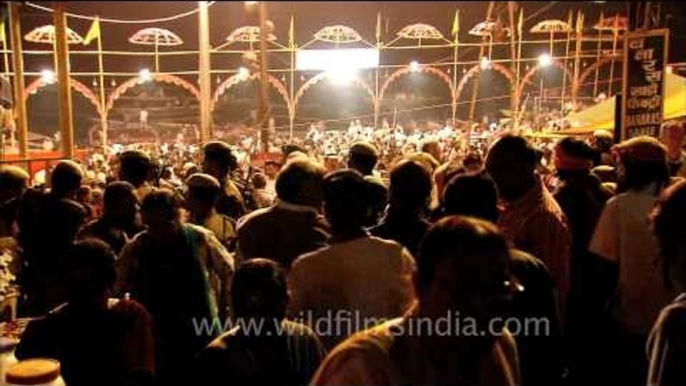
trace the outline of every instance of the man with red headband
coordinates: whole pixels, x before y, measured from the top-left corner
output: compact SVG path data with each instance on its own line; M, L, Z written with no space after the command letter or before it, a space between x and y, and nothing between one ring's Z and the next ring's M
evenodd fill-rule
M598 291L595 278L599 271L598 262L587 250L596 225L606 201L612 196L612 192L603 186L599 178L591 172L595 152L593 148L581 140L569 137L559 141L554 148L553 160L559 183L553 194L568 220L572 234L572 254L570 266L570 290L567 307L566 332L570 338L571 364L575 375L580 382L592 378L594 369L591 364L599 362L592 359L587 350L594 338L592 333L598 330L593 327L602 313L603 303Z

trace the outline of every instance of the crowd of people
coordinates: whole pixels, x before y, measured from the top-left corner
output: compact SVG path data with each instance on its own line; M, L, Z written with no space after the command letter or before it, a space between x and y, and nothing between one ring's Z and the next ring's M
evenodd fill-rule
M84 162L61 160L39 182L19 166L0 166L0 236L20 291L19 316L33 317L16 350L16 358L56 358L67 385L263 384L362 385L440 384L505 386L610 384L664 386L686 384L686 181L685 122L666 122L660 138L638 137L615 144L606 131L585 140L571 137L542 143L511 133L473 137L447 129L429 134L404 135L398 131L352 131L337 137L314 132L298 143L283 143L278 158L252 162L244 146L214 140L199 147L176 144L150 151L142 146L106 156L97 155ZM446 316L461 327L439 334L439 324ZM528 321L537 321L542 330L519 329Z

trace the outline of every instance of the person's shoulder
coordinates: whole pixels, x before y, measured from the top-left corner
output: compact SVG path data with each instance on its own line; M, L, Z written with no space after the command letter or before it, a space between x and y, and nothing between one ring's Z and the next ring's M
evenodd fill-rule
M328 258L329 255L332 248L331 246L325 246L310 252L305 253L297 257L293 262L291 266L291 272L304 269L314 264L316 265L319 260Z
M263 219L265 217L270 215L274 211L273 207L269 207L265 208L262 208L245 215L238 220L236 227L238 231L242 231Z
M394 326L402 323L402 319L398 318L367 330L361 331L348 338L341 343L328 355L315 376L312 384L357 384L386 383L390 381L389 373L390 367L390 349L394 340L391 331Z
M677 334L686 337L686 295L681 295L677 300L664 308L661 312L655 324L656 328L662 330L665 335L673 335Z

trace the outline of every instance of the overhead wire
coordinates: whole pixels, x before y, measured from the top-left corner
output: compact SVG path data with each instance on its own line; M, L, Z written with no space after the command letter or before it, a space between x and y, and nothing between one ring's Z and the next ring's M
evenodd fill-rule
M151 24L176 20L195 14L199 12L199 8L195 8L186 12L171 16L159 18L151 19L130 20L110 18L104 18L100 17L83 15L69 12L64 13L69 17L78 19L94 21L97 17L102 22L117 24ZM56 12L52 8L29 2L25 2L24 4L31 7L48 12ZM207 4L208 8L213 5L217 1L212 1Z

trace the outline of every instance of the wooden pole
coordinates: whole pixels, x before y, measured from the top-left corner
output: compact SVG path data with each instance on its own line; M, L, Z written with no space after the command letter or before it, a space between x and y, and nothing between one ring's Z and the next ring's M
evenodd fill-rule
M54 21L56 33L56 68L58 84L60 128L63 156L72 159L74 155L74 139L72 109L72 104L70 80L69 51L67 37L67 21L65 11L65 6L63 2L55 2L53 8L55 10L54 17Z
M19 4L15 2L10 2L10 32L12 41L14 82L14 106L16 117L16 128L20 158L25 159L28 155L28 123L25 99L24 98L25 87L24 80L24 72L22 42L22 37L20 25L20 19Z
M4 70L5 74L8 78L9 81L9 62L7 44L7 39L3 39L2 46L3 50ZM2 32L3 36L6 32L3 30ZM3 29L4 27L4 24L2 24Z
M455 33L454 39L453 62L453 86L456 90L457 84L457 79L458 67L457 65L459 49L459 29L453 32ZM456 128L456 117L457 103L456 96L454 88L451 92L451 127ZM459 21L459 10L457 10L457 17Z
M597 64L600 59L601 54L602 38L602 30L598 28L598 38L597 47L596 58L596 62ZM594 81L593 98L596 98L598 90L598 88L599 66L596 66L595 73ZM601 21L603 20L603 16L601 12Z
M510 65L510 69L513 74L516 70L516 62L518 59L516 56L516 41L517 31L515 27L515 16L514 12L515 2L513 1L508 1L508 15L511 34L510 35L510 54L511 60ZM514 96L517 94L517 83L514 83L512 86L510 91L512 96L510 103L510 109L513 114L513 120L516 112L518 102Z
M577 104L578 82L579 84L580 66L581 62L580 58L583 34L583 24L582 13L579 11L577 14L577 24L575 44L574 70L572 84L572 103Z
M564 111L565 99L565 92L567 83L566 74L568 62L569 50L571 38L571 30L567 32L567 36L565 48L565 56L563 64L564 68L562 72L563 81L562 85L561 98L561 112ZM571 10L570 15L569 20L571 20ZM571 28L571 22L569 27Z
M102 143L104 155L107 155L108 137L108 126L107 117L108 111L107 111L105 90L104 79L104 70L102 48L102 31L101 29L97 39L98 56L99 76L99 93L101 108L101 117Z
M212 120L211 113L211 75L210 42L209 23L208 2L203 1L199 3L199 48L200 52L199 56L200 82L200 131L199 135L200 143L206 142L211 137L211 124Z
M472 91L471 101L469 115L469 122L468 137L471 130L471 124L474 119L475 112L476 108L476 100L479 93L479 88L480 72L479 70L478 76L474 80L474 85ZM487 12L486 20L490 20L495 5L495 1L490 1ZM487 38L485 35L480 45L480 51L479 60L484 57L485 46L484 44Z
M521 65L522 51L523 29L523 10L520 10L517 32L518 34L517 60L516 64L515 79L515 83L516 107L514 117L513 115L514 122L513 126L515 130L519 130L520 114L520 105L521 93L523 90L523 85L520 84L520 75ZM522 112L524 109L522 105L522 107Z
M617 19L618 16L615 16L615 25L613 29L613 45L611 57L610 71L610 75L608 85L607 98L611 97L614 72L615 56L617 46L618 36L619 30L618 32Z
M268 62L267 41L269 33L267 29L267 12L266 1L259 1L260 40L260 99L259 97L260 104L258 121L261 132L261 140L264 152L267 153L269 150L269 131L268 124L270 112L269 113L268 76Z
M294 38L294 23L292 15L291 17L291 21L289 41L290 56L289 87L290 106L289 111L289 141L293 141L295 106L294 96L295 90L294 80L295 66L295 60L296 48Z
M157 32L155 34L155 42L154 47L155 53L154 51L155 57L155 73L159 73L159 55L158 42L159 36Z

